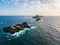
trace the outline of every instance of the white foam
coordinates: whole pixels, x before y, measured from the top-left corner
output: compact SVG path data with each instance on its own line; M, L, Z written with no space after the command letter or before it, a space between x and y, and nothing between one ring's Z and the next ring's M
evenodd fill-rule
M34 26L30 28L25 28L25 29L20 31L13 34L11 34L11 36L15 36L18 37L22 35L28 30L36 28L38 26Z
M31 29L33 29L37 27L38 26L35 26L31 27Z
M3 33L7 35L5 36L11 39L7 39L10 40L12 39L10 38L12 38L16 39L14 38L19 37L26 33L26 31L28 31L32 29L34 29L38 26L33 26L30 28L25 28L25 29L20 31L13 34L7 33Z
M19 37L19 36L24 34L27 30L28 30L30 29L26 28L25 29L20 31L10 35L13 36Z

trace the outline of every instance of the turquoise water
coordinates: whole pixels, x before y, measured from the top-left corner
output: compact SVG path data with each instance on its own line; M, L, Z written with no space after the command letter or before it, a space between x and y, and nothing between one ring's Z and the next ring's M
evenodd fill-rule
M50 17L48 16L44 16L41 21L36 22L35 19L32 18L32 16L0 16L0 31L1 29L0 34L0 45L60 45L60 33L59 28L60 30L59 25L60 27L60 20L59 22L60 18L60 17L54 16L55 17L51 16ZM34 28L27 31L22 35L20 35L16 38L12 37L7 36L9 37L7 37L2 33L3 29L1 28L5 28L4 27L13 25L22 23L23 22L27 22L33 26L38 26ZM12 39L9 39L10 38Z

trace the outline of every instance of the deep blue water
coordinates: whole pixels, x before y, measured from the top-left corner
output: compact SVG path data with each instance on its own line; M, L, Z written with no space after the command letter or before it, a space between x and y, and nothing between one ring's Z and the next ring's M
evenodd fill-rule
M51 16L50 17L48 16L44 16L42 20L43 21L40 21L36 22L35 19L32 18L32 16L0 16L0 29L1 31L4 27L9 26L11 26L17 24L19 24L23 22L27 22L32 25L37 26L37 27L33 29L29 29L31 30L25 32L25 34L23 34L23 35L18 37L11 40L8 40L7 36L6 38L5 35L2 34L0 30L0 45L60 45L60 33L59 28L60 30L59 25L60 27L60 20L59 22L60 18L60 17L56 17L55 15L55 17Z

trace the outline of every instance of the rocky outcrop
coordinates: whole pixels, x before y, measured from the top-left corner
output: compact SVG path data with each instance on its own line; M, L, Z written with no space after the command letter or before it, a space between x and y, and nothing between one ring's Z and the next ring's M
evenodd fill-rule
M7 33L7 32L12 34L16 32L19 32L20 30L24 30L24 28L30 28L31 26L26 22L25 22L21 24L17 24L14 26L5 27L4 26L3 31Z
M26 22L25 22L21 24L25 27L23 28L30 28L31 26Z
M31 17L34 18L36 19L36 21L42 20L40 19L44 16L35 15L37 16Z

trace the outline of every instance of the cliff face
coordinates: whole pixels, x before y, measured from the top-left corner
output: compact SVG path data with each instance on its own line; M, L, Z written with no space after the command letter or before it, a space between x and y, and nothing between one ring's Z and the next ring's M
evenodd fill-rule
M7 33L7 32L12 34L16 32L19 32L20 30L24 30L24 28L30 28L31 26L26 22L25 22L21 24L17 24L14 26L5 27L4 26L3 31Z

